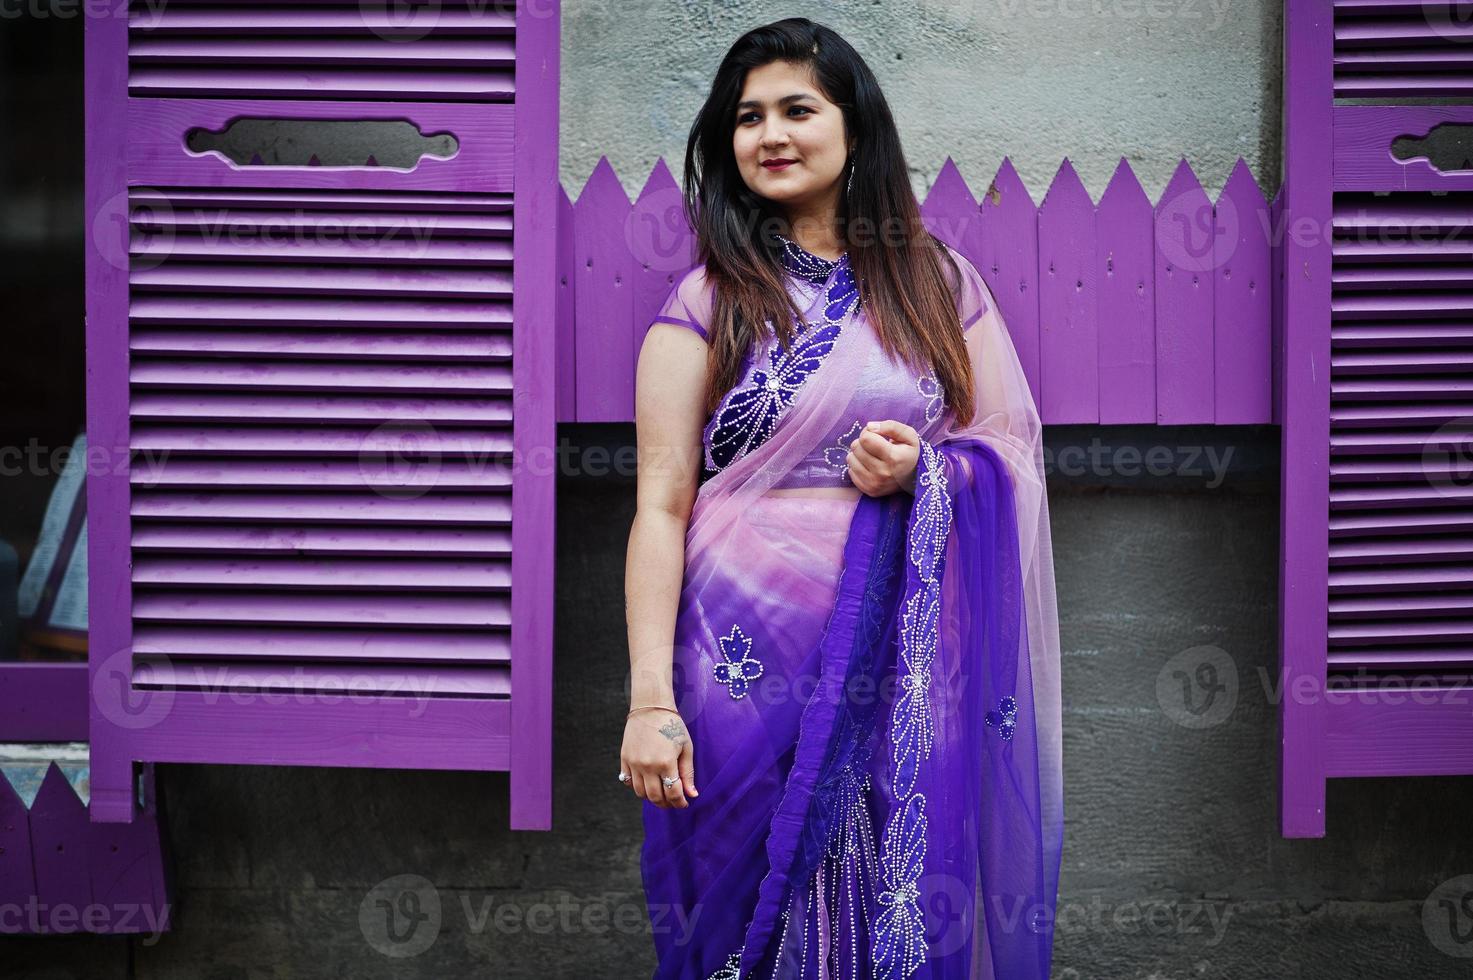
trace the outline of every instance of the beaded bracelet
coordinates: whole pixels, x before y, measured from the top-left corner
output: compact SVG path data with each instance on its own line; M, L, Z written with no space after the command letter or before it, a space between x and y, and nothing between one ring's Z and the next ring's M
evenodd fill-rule
M663 710L671 711L679 714L678 709L661 705L645 705L643 706L638 706L630 710L626 716L626 718L630 717L636 711L653 708Z

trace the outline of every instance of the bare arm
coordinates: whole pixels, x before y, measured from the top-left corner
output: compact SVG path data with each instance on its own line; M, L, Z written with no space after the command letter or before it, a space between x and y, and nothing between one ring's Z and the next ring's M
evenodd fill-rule
M684 575L684 542L698 483L701 458L702 398L706 377L707 344L691 331L671 324L653 323L640 350L636 376L635 418L638 460L637 507L627 550L625 586L631 677L631 707L656 704L674 707L672 663L675 622ZM640 711L629 718L624 739L622 770L631 774L631 786L638 795L662 806L687 807L685 796L695 792L689 733L676 713L665 711ZM664 775L680 775L683 780L666 789L659 778Z

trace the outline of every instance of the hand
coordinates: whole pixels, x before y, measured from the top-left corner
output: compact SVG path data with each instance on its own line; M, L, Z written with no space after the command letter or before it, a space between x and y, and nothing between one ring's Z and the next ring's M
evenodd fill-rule
M853 484L868 496L885 496L899 491L914 492L915 471L919 457L919 434L912 426L893 420L870 422L852 444L846 459Z
M632 776L626 784L640 797L662 808L688 808L687 796L699 796L694 781L693 749L688 731L679 715L671 711L649 709L638 711L627 719L619 770ZM662 776L677 776L681 778L667 788L662 781Z

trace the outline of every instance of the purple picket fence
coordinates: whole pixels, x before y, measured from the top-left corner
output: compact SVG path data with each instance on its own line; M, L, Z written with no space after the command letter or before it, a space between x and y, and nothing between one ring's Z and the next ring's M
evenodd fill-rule
M1045 423L1277 424L1275 343L1279 202L1269 203L1241 158L1214 203L1185 159L1154 206L1124 159L1097 205L1065 159L1040 205L1036 203L1007 159L979 197L949 158L921 206L928 230L971 259L995 293ZM633 420L634 365L645 332L672 285L693 265L693 234L684 216L680 187L663 160L658 161L637 198L631 203L607 158L601 158L576 201L562 201L560 350L573 352L559 363L558 421L601 422Z

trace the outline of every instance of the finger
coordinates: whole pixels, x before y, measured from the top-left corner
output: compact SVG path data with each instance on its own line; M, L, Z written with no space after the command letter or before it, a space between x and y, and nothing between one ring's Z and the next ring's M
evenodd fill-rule
M846 460L851 477L856 487L866 494L870 494L877 485L876 476L855 452L851 451Z
M687 796L696 797L699 793L695 785L693 755L693 743L687 741L678 760L685 786L685 792Z
M682 772L682 777L684 781L686 794L690 797L698 797L699 793L695 785L695 781L694 768L688 768Z
M666 805L672 808L687 808L689 804L685 798L682 781L678 773L664 773L660 778L660 785L663 791ZM668 786L664 783L666 778L674 778Z
M918 432L910 425L894 420L887 419L871 423L867 430L875 432L892 441L913 445L918 444L919 436Z
M900 447L875 430L867 430L860 435L861 446L877 461L884 462L894 462L896 458L902 451Z
M638 796L647 801L656 805L661 805L663 797L652 795L652 790L644 770L638 768L633 775L633 781L637 788L636 791Z

